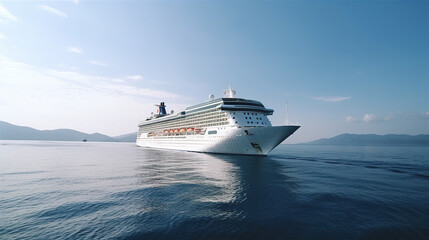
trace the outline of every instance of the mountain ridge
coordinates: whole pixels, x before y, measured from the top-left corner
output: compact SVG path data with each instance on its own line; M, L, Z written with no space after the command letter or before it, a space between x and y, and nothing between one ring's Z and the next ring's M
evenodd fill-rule
M132 132L134 133L130 133L121 135L114 137L113 138L120 142L136 142L137 134L137 132Z
M329 138L324 138L305 143L302 144L327 145L429 145L429 134L412 135L402 134L387 134L383 135L371 134L355 134L345 133Z
M71 129L40 130L25 126L20 126L5 122L6 121L0 121L0 140L40 140L63 141L81 141L85 138L87 141L104 142L135 142L136 138L137 132L130 133L112 137L99 133L94 133L90 134ZM310 142L302 143L300 144L329 145L418 145L429 146L429 134L412 135L402 134L388 134L384 135L370 134L355 134L345 133L329 138L323 138Z
M81 141L85 139L89 141L93 141L112 142L117 140L109 136L98 133L94 133L90 134L70 129L41 130L40 130L25 126L20 126L12 124L2 121L0 121L0 140L40 140L63 141Z

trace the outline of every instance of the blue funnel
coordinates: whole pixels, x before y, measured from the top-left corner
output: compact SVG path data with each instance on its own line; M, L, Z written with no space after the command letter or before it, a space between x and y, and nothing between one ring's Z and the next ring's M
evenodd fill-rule
M166 107L164 103L165 102L161 102L159 106L159 115L166 115L167 113L166 112L166 108L164 107Z

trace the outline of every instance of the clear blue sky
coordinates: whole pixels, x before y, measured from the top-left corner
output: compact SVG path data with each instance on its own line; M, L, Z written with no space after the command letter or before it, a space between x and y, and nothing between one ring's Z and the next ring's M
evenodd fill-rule
M275 111L271 119L274 125L285 124L285 102L289 104L289 120L303 126L287 142L303 142L344 133L386 133L429 134L429 1L423 1L233 1L0 1L0 120L41 129L71 128L87 132L99 132L113 136L137 131L137 123L155 110L153 105L164 99L168 108L177 110L207 100L210 93L220 98L221 91L231 85L240 97L259 100Z

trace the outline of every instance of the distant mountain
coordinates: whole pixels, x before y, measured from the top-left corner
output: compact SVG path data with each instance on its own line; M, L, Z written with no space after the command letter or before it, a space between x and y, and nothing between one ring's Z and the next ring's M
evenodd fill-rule
M133 132L135 133L131 133L127 134L114 137L114 139L120 142L136 142L137 132Z
M40 130L28 127L14 125L0 120L0 140L40 140L63 141L81 141L85 139L96 142L135 142L136 140L137 132L127 134L114 137L112 137L98 133L89 134L70 129ZM368 134L343 134L330 138L325 138L306 143L304 144L333 145L416 145L429 146L429 134L412 136L403 134L399 135L395 134L382 135Z
M402 135L394 134L383 135L369 134L343 134L330 138L325 138L313 141L305 144L331 145L429 145L429 135L414 135L416 136L401 134Z
M0 120L0 140L41 140L64 141L81 141L86 138L88 141L111 142L116 141L114 138L98 133L89 134L69 129L43 130L38 130L33 128L21 126L14 125Z

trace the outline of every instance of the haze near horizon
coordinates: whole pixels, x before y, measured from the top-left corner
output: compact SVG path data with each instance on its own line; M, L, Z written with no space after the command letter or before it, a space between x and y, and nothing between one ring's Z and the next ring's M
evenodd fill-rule
M41 129L68 128L90 133L97 132L114 136L137 131L137 123L155 111L154 104L165 101L169 112L208 100L209 93L221 98L221 91L231 85L237 92L237 96L261 101L266 107L274 109L274 115L270 117L273 125L285 125L286 101L289 107L289 121L303 126L285 142L291 143L304 142L345 133L404 134L429 134L429 1L395 2L346 2L338 1L304 2L295 1L279 2L197 2L75 1L6 1L0 3L0 120Z

